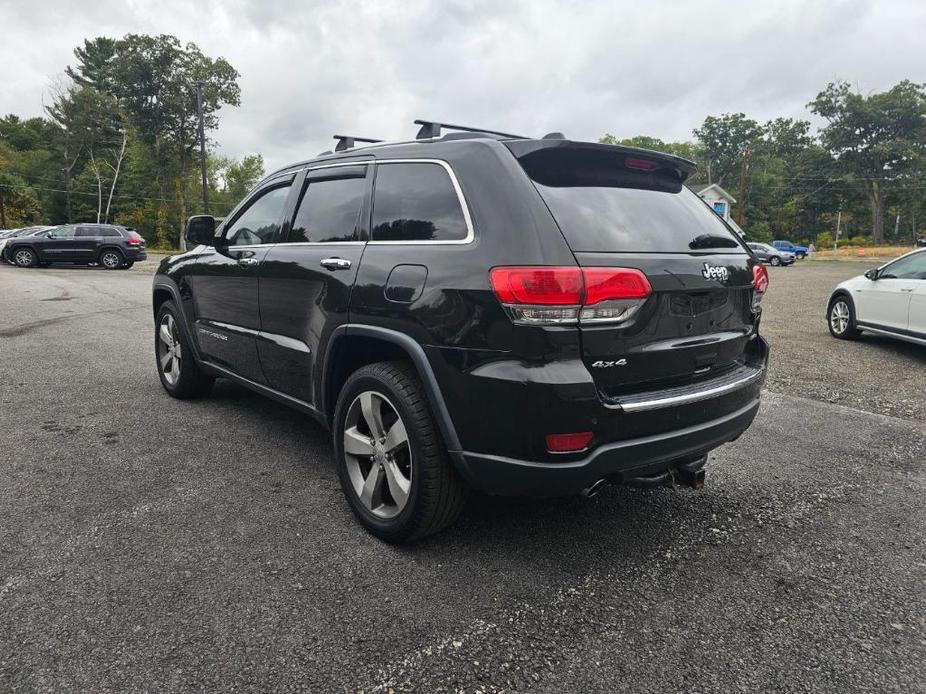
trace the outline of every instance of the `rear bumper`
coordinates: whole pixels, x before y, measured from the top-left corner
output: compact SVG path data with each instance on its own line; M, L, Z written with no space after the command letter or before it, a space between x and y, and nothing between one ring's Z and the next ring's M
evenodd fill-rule
M460 470L471 485L483 491L494 494L544 497L577 494L605 477L616 483L635 477L657 475L681 463L702 457L711 450L738 437L750 426L758 411L760 401L757 397L735 411L699 424L654 435L603 444L583 458L566 462L538 462L464 451L453 454Z
M147 254L146 249L141 248L129 247L126 251L126 259L133 261L143 261L147 259Z

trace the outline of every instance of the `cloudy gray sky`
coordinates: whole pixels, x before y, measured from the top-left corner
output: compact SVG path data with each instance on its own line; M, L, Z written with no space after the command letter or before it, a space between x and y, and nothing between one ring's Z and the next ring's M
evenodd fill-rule
M531 134L561 130L574 139L595 139L607 131L622 137L645 133L665 139L686 139L706 115L741 111L761 120L781 116L809 117L804 107L828 81L843 77L867 91L884 89L904 78L926 82L926 0L635 1L529 0L523 2L392 0L361 2L339 1L209 0L0 0L0 113L39 115L50 84L73 59L72 49L86 37L132 33L169 33L198 44L208 55L226 57L241 74L242 106L223 110L221 126L213 135L224 155L263 154L270 169L328 148L335 131L390 139L413 136L412 119L425 117Z

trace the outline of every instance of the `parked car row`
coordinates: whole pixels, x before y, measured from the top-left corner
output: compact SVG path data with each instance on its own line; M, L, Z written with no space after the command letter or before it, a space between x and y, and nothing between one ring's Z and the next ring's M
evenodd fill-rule
M89 265L98 265L109 270L128 269L136 262L147 258L145 240L135 231L119 225L103 224L68 224L50 227L39 226L10 230L0 233L0 259L20 267L45 267L53 263L63 263Z

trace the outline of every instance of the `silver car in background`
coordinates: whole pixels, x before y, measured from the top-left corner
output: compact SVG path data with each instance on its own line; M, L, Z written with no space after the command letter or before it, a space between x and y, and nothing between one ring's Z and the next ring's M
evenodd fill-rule
M759 260L774 266L793 264L796 260L795 254L788 251L779 250L768 244L757 242L747 242L747 244Z

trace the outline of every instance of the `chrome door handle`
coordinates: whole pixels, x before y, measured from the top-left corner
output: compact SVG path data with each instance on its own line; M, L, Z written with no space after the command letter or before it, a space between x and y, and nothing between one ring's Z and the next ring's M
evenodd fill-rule
M256 265L260 262L256 258L248 257L242 257L237 261L240 266L251 266Z
M351 266L351 261L346 259L338 258L325 258L320 261L320 266L329 270L336 270L349 269Z

